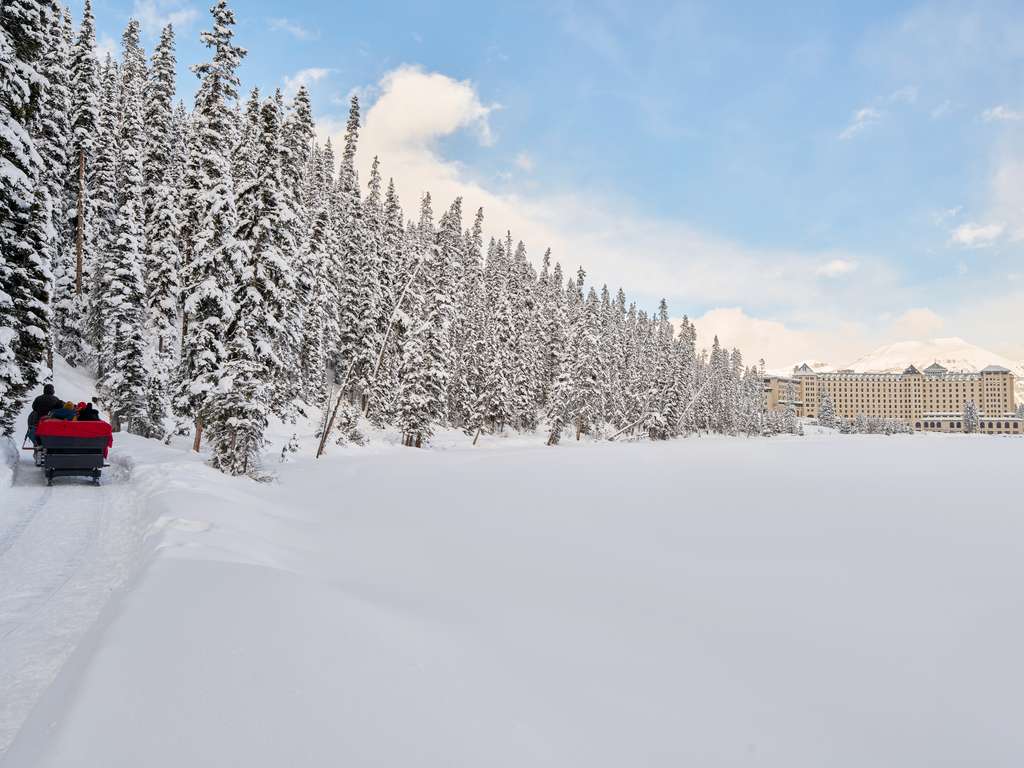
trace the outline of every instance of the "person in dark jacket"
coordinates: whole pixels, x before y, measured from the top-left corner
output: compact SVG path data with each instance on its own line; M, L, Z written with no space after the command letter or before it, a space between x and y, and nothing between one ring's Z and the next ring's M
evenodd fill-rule
M91 402L82 404L78 411L78 421L99 421L101 417Z
M27 437L31 440L34 445L37 444L35 433L36 427L40 419L46 416L55 409L62 407L63 403L60 399L55 396L55 389L53 384L45 384L42 396L38 396L33 400L32 409L28 418L28 428Z
M35 398L32 404L32 411L36 418L36 422L40 418L48 414L55 409L62 407L64 401L61 400L55 396L54 384L45 384L43 394Z

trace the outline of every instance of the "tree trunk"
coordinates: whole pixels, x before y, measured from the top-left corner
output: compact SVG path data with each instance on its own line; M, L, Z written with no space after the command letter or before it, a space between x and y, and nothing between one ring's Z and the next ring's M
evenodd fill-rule
M202 419L197 417L195 421L195 435L193 443L193 451L198 453L200 450L203 427Z
M76 295L81 295L82 291L84 232L84 202L85 192L84 188L85 178L85 165L84 148L79 152L77 213L76 236L76 278L75 283Z
M474 446L476 445L481 432L481 428L478 428L476 432L473 440L472 443Z

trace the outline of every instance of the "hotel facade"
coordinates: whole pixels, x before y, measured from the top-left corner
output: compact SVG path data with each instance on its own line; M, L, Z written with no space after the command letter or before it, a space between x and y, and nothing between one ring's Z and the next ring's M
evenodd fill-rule
M992 434L1024 434L1022 420L1015 415L1016 407L1014 390L1015 378L1011 371L999 366L989 366L977 373L955 373L936 363L922 370L910 365L902 374L838 372L817 373L805 364L794 369L793 377L765 376L766 407L772 410L795 409L798 416L812 418L818 417L822 398L827 394L832 398L837 417L851 419L860 415L901 421L920 431L963 431L964 404L972 400L977 404L980 416L980 431Z

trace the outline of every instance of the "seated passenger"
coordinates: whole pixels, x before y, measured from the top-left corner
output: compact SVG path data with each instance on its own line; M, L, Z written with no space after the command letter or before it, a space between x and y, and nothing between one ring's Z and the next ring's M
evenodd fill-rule
M99 413L94 407L92 403L79 403L80 407L78 411L78 421L99 421L100 417Z
M46 384L43 390L43 394L35 398L32 404L32 409L28 418L28 425L27 436L35 446L39 444L34 433L39 420L44 417L56 408L60 408L62 403L55 395L54 384Z
M43 394L35 398L32 404L32 412L35 416L36 422L40 418L45 416L53 410L62 407L62 402L55 395L54 384L46 384L43 390Z
M76 412L74 403L70 401L66 401L62 407L55 409L49 413L49 418L61 420L72 420L76 417Z

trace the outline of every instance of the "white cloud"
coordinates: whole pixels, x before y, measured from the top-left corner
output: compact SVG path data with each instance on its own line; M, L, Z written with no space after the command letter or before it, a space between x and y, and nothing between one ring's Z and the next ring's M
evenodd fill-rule
M514 160L516 167L525 172L531 172L534 170L535 164L533 159L529 153L522 151L517 154Z
M848 140L853 138L880 120L883 114L873 107L865 107L856 111L853 116L850 123L839 133L839 140Z
M488 117L499 105L486 105L481 102L472 83L468 81L458 81L439 73L428 73L415 66L403 66L386 74L379 85L381 96L366 115L366 134L382 144L403 149L412 148L421 150L430 148L437 139L464 129L473 130L483 146L495 143Z
M816 352L826 352L826 347L820 334L811 331L794 329L777 320L759 318L748 315L739 307L722 307L710 310L701 316L691 319L697 331L699 345L705 348L710 347L713 338L717 336L721 344L728 348L738 348L744 353L747 365L753 364L759 359L764 359L769 370L784 371L799 361L810 359L823 359L815 356ZM833 347L827 350L827 354L832 355L845 353ZM860 352L861 348L857 346L855 354Z
M823 277L830 278L837 278L854 272L857 268L857 263L853 261L844 259L833 259L819 266L816 270L816 274Z
M282 31L287 33L299 40L319 39L319 31L310 30L297 22L283 17L273 18L269 20L269 29L272 31Z
M905 86L891 93L888 100L891 103L915 104L918 97L918 90L916 86Z
M982 113L982 120L986 122L1015 122L1024 120L1024 112L1014 110L1005 105L997 105L997 106L987 109Z
M933 211L931 214L931 218L936 225L943 225L955 218L962 212L962 206L953 206L955 207Z
M906 311L900 315L893 321L889 330L890 337L909 340L926 338L933 335L944 327L945 321L935 312L927 308L914 308Z
M301 86L308 86L328 76L333 71L328 68L313 67L300 70L291 76L286 76L283 78L285 94L290 96L295 94Z
M916 341L930 338L947 326L946 320L930 309L922 307L908 309L894 317L886 316L873 326L847 322L825 323L821 317L811 318L796 325L778 320L749 315L741 307L719 307L691 320L698 331L698 342L701 347L709 347L715 335L723 346L740 348L748 365L763 357L768 371L785 372L801 362L841 368L880 346L897 341Z
M115 40L110 35L98 35L95 51L96 58L101 64L105 61L108 54L112 59L117 60L119 53L119 47Z
M932 119L940 119L951 113L955 108L955 107L951 100L947 99L937 105L929 112Z
M984 224L966 223L953 230L950 237L955 244L975 248L985 247L991 245L1002 236L1006 228L1004 224L998 223Z
M132 9L131 16L139 21L142 31L149 36L157 36L166 25L171 24L177 30L188 26L198 18L198 9L178 0L134 0Z

